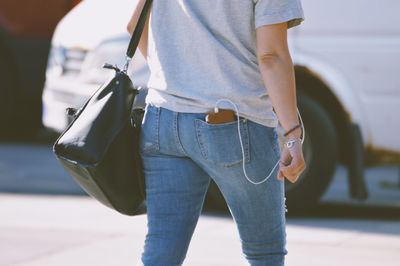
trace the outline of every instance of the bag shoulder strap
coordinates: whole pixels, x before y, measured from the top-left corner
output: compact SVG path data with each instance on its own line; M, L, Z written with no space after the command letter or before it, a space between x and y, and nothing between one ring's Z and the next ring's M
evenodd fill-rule
M129 45L126 54L128 58L132 58L134 55L136 51L143 31L146 21L152 2L152 0L146 0L138 21L134 31L131 37Z

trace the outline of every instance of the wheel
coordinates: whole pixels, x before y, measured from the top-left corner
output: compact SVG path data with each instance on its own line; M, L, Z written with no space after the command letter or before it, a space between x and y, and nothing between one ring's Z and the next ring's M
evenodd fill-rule
M306 163L306 168L295 183L285 180L286 203L289 212L295 212L308 210L315 206L327 188L333 176L337 161L338 148L337 135L333 121L323 107L316 101L304 93L298 92L298 105L305 127L305 140L303 144L303 152Z
M338 146L335 128L331 118L320 104L310 97L298 91L298 106L305 126L306 136L303 146L303 152L306 163L306 169L295 183L285 180L285 188L287 209L291 212L299 212L309 210L315 206L327 188L333 176L337 161ZM226 204L222 195L215 183L211 182L207 197L207 204L216 209L221 210L227 209Z
M41 96L43 87L47 56L49 44L47 40L23 38L10 35L0 28L0 79L2 83L0 89L0 121L1 125L8 125L1 128L0 133L0 138L8 140L29 140L36 137L36 136L42 128L41 119Z
M212 182L211 180L210 185L207 194L205 203L207 207L209 207L214 210L221 212L228 211L228 208L224 198L218 187L213 180Z
M0 123L1 127L0 134L0 138L7 138L13 135L14 131L13 130L16 118L16 106L17 102L16 89L17 89L15 75L14 71L15 69L12 63L7 46L5 42L5 34L0 30L0 58L2 58L0 61L0 78L1 82L0 93Z

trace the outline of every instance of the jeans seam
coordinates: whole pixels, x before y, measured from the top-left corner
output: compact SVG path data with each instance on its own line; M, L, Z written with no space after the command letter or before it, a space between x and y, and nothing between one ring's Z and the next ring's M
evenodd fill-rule
M244 140L242 135L242 138L243 146L245 157L244 159L245 163L249 163L251 161L250 154L250 146L248 125L247 121L248 121L247 119L243 121L243 126Z
M160 125L160 108L157 107L156 118L156 126L155 124L156 128L155 130L156 132L156 151L158 152L160 149L159 135Z
M188 155L184 149L179 137L178 126L178 117L179 113L175 112L174 113L174 128L173 128L175 140L177 148L186 156L188 156Z
M201 135L201 133L199 129L200 127L200 123L196 118L195 120L195 124L196 134L197 132L196 137L197 141L200 148L200 150L205 159L208 161L208 157L205 151L204 152L204 147L202 142L199 136Z

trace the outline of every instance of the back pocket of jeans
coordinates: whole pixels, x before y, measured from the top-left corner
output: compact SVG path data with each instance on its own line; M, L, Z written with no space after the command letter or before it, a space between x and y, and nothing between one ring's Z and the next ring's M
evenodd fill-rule
M243 162L243 157L242 150L239 138L238 127L238 122L236 121L220 124L210 124L200 119L195 119L196 133L197 140L203 157L207 161L214 164L225 167L230 167L239 164ZM250 162L249 141L247 123L247 119L239 119L240 127L240 131L246 163Z

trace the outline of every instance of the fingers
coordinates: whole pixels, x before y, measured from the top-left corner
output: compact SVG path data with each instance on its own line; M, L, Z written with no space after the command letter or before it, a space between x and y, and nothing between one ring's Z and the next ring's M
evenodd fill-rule
M303 171L305 170L306 166L303 156L301 146L299 147L293 147L289 153L288 149L284 149L282 152L280 166L277 177L280 180L284 180L285 176L290 182L295 183ZM289 159L287 158L290 157Z
M283 174L281 170L278 171L277 179L283 181L284 181L285 176Z
M290 182L295 183L305 168L305 163L298 160L297 161L293 160L291 164L288 166L282 166L280 171Z
M285 177L291 182L293 183L296 182L301 173L304 171L305 167L306 167L305 162L302 156L296 156L292 158L292 160L290 164L286 166L282 164L280 168L280 170Z
M281 157L280 162L284 165L290 165L292 158L292 157L288 149L283 149L281 155Z

